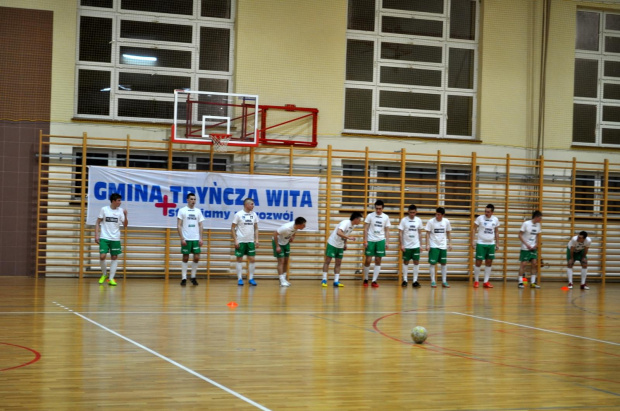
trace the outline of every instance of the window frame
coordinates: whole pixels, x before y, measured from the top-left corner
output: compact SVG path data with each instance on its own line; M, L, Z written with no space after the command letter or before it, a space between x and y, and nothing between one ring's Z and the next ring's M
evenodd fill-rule
M579 13L597 13L599 18L598 50L583 50L577 48L579 30L576 30L574 65L577 66L577 60L581 59L588 60L594 60L598 62L597 97L583 97L575 95L575 89L573 92L573 116L575 116L575 109L577 105L593 106L596 107L596 120L594 134L594 142L584 142L576 141L576 131L574 127L572 132L571 143L574 146L589 147L620 147L620 140L617 144L603 143L603 130L608 129L617 130L620 134L620 119L617 121L603 121L604 107L616 107L620 110L620 99L613 99L605 98L604 94L606 85L611 84L620 86L620 76L617 77L605 76L605 62L616 62L620 63L620 52L614 53L605 51L605 41L607 37L620 37L620 30L611 30L606 28L606 19L608 15L613 15L620 16L620 13L616 13L605 11L582 8L578 8L576 18L576 26L579 19ZM575 70L575 77L577 74L577 70ZM574 81L578 81L577 76Z
M140 73L190 77L189 89L198 90L201 79L222 79L227 81L227 92L231 92L234 88L233 76L234 70L236 2L231 0L230 5L230 18L201 17L202 0L194 0L192 16L178 15L150 12L143 12L121 9L121 0L113 0L113 8L107 8L78 5L77 21L74 102L73 112L74 118L85 119L102 119L114 121L133 122L172 123L173 118L156 118L123 116L119 114L119 99L134 99L146 101L158 100L173 103L174 99L172 92L168 93L125 90L119 88L119 80L121 73ZM80 34L82 17L90 17L110 19L112 24L111 33L112 50L109 62L80 61ZM80 70L106 71L110 73L109 110L107 114L79 114L80 88ZM125 38L121 37L121 21L131 21L160 23L192 26L192 43ZM158 67L124 64L120 61L121 47L133 47L185 51L191 53L189 68ZM200 69L200 32L203 27L225 29L229 30L228 67L226 71Z
M450 10L451 0L445 0L443 14L389 9L382 9L382 0L376 0L374 12L374 31L347 29L346 36L348 48L349 40L366 41L373 44L373 72L372 81L348 80L345 76L344 87L345 114L343 118L343 133L365 134L406 137L445 138L464 140L477 140L477 134L479 58L480 5L476 0L475 33L475 40L450 39ZM442 38L427 36L417 36L386 32L382 28L382 20L384 16L407 18L418 18L443 22ZM381 106L380 95L382 91L399 91L411 93L441 94L439 110L408 110ZM453 88L448 87L449 73L449 57L451 48L470 49L474 51L474 59L472 69L473 84L471 89ZM381 48L384 43L440 47L442 48L442 63L417 61L397 60L382 57ZM439 86L381 83L381 73L383 67L390 67L427 70L436 70L441 72L441 80ZM346 116L353 110L346 110L347 99L346 94L348 89L372 89L372 109L369 129L346 127L351 119ZM472 130L469 136L448 134L448 97L453 95L471 97L471 124L465 125ZM381 130L380 123L381 116L397 116L439 119L438 132L410 131L391 131ZM355 2L349 0L349 8ZM349 9L349 16L353 13ZM344 64L349 63L348 58Z
M609 174L607 181L604 181L604 173L600 172L596 172L578 171L575 175L575 190L571 194L575 201L575 214L580 217L589 217L599 219L603 219L603 214L604 188L607 187L608 197L606 214L608 219L620 219L620 174ZM593 185L589 187L579 183L585 180L592 181ZM587 201L587 204L577 204L578 194L580 200ZM614 199L610 198L614 195Z
M471 196L474 191L472 187L471 171L469 167L450 164L441 166L438 172L436 164L424 163L408 163L405 172L405 193L403 197L403 206L407 206L412 202L416 204L419 213L434 214L435 208L441 206L450 208L450 215L467 215L471 214L468 209L454 207L463 207L452 203L463 202L471 205ZM370 161L366 170L364 162L352 161L342 162L342 203L341 212L349 212L359 208L359 204L365 202L365 198L354 198L367 192L368 207L378 199L383 200L386 204L386 208L395 206L392 200L399 198L396 206L400 209L400 184L401 167L385 161ZM446 177L455 171L469 174L468 187L456 186L449 177L447 185ZM394 176L381 175L389 172L394 172ZM469 193L469 198L463 199L461 197ZM352 171L356 172L356 175L346 175ZM425 174L429 174L431 178L424 178ZM353 188L349 186L359 186L359 188ZM392 192L393 196L385 195ZM344 190L351 190L350 194ZM418 198L413 199L414 195ZM395 187L397 183L399 187Z

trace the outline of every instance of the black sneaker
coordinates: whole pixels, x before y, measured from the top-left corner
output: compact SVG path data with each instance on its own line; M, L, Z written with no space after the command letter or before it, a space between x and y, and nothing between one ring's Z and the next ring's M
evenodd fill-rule
M179 284L182 286L186 286L186 279L182 279L181 283Z
M402 287L407 287L408 284L407 281L403 281L401 284Z
M198 284L198 283L196 279L197 278L191 278L191 283L195 286L199 285Z
M523 283L519 283L518 286L518 288L523 289L524 288L524 284Z
M364 280L363 281L363 285L364 287L368 287L369 283L368 285L368 280L366 279Z
M416 282L413 282L412 287L416 288L420 288L421 286L419 282L418 281L414 281Z

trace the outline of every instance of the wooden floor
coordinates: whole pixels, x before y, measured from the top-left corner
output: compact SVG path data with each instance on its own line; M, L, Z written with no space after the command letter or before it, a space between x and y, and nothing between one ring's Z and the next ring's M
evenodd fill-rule
M494 290L474 289L466 282L454 282L451 289L431 289L426 281L421 289L402 289L397 283L384 281L378 289L364 289L359 282L345 281L345 289L322 288L317 281L298 280L288 289L279 287L275 280L259 280L258 287L238 287L233 280L200 280L200 286L180 287L178 280L144 279L120 280L118 287L98 286L96 279L44 279L0 277L0 409L52 410L57 409L172 409L249 410L253 409L362 410L401 410L424 409L453 410L620 409L620 284L592 285L591 291L561 290L561 283L543 283L542 290L518 289L515 283L496 283ZM430 333L425 345L413 345L409 333L414 325L424 325Z

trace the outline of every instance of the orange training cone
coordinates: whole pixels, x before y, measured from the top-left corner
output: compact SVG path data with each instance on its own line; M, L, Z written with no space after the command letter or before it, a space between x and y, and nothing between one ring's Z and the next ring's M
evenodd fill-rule
M236 302L232 301L227 304L230 308L235 308L239 305Z

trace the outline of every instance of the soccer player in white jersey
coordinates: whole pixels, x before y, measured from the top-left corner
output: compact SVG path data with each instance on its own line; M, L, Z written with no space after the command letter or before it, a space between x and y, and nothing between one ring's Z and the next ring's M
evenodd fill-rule
M127 210L120 207L121 205L122 196L117 193L110 194L110 205L102 207L95 225L95 242L99 244L100 258L100 266L102 271L102 275L99 280L99 284L103 284L108 276L106 272L106 257L109 251L111 258L109 277L109 286L116 286L117 284L114 279L117 268L118 260L118 255L122 254L122 249L120 239L120 226L127 227L128 223Z
M420 255L422 222L420 218L416 216L417 212L417 207L413 204L408 207L408 215L401 220L398 228L400 232L399 236L403 262L402 264L403 280L401 286L406 287L408 283L408 269L409 261L413 260L413 281L412 286L416 288L421 287L418 281Z
M187 205L179 210L177 217L177 229L181 242L182 264L182 274L181 287L186 285L189 254L193 254L193 258L191 270L191 281L194 286L198 285L196 278L196 274L201 251L203 230L203 222L205 219L201 211L195 207L196 201L196 197L194 193L188 193L186 197L187 201Z
M532 219L524 222L521 227L519 234L519 238L521 243L520 259L520 265L518 281L518 288L524 288L523 279L526 266L529 263L531 267L531 276L530 287L536 289L541 287L536 283L538 252L538 248L541 232L541 226L540 222L543 216L541 211L537 210L532 213Z
M244 209L235 214L231 228L232 236L235 246L236 266L238 281L238 285L243 286L244 284L242 276L242 262L244 254L248 256L249 266L248 281L250 285L254 286L258 285L254 279L255 265L255 257L256 249L259 248L259 233L258 224L259 220L257 214L253 211L255 204L251 198L244 199Z
M499 235L498 228L500 224L498 219L493 215L494 211L494 204L488 204L485 209L485 213L477 218L474 223L472 247L475 251L474 281L473 288L479 288L479 278L481 265L484 259L485 264L483 288L493 288L489 281L492 269L492 263L495 257L495 253L499 248Z
M426 232L427 243L426 248L429 253L428 261L430 265L429 269L431 280L431 287L436 288L435 276L437 263L441 263L442 285L445 288L451 288L447 281L447 251L452 251L451 240L451 225L449 221L445 216L445 209L442 207L437 207L435 217L428 221L425 228Z
M321 283L323 287L327 287L327 279L328 271L332 258L335 258L334 277L334 281L333 286L337 288L345 286L339 282L340 269L344 251L347 249L347 241L355 241L355 237L351 236L351 234L356 225L360 224L363 217L361 213L357 212L353 212L349 219L341 221L335 229L334 229L327 242L323 267L323 277Z
M389 233L390 221L388 216L383 213L384 205L383 200L377 200L374 205L376 210L366 216L364 228L364 240L365 258L363 270L364 279L363 286L368 288L368 278L370 266L373 256L375 259L375 263L371 285L374 289L379 287L377 280L380 272L382 257L384 257L389 246Z
M591 244L592 240L588 237L588 233L585 231L581 231L579 235L573 236L567 245L566 257L567 263L568 289L573 289L572 277L573 279L573 266L575 262L579 261L581 266L581 290L590 290L586 283L588 263L587 260L587 253Z
M277 259L277 269L281 287L289 287L291 284L286 280L290 251L290 243L294 241L296 232L305 228L306 226L306 219L303 217L297 217L294 221L286 223L273 232L272 246L274 255Z

